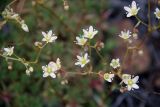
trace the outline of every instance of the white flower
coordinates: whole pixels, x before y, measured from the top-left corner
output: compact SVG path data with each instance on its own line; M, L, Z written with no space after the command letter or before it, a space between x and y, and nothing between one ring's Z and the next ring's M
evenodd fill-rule
M160 19L160 10L157 8L156 8L154 13L156 16L156 18Z
M127 12L127 17L136 16L140 8L138 8L135 1L132 1L132 2L131 6L127 7L129 6L124 6L124 8Z
M9 47L11 48L4 48L4 52L5 50L4 55L9 56L11 56L12 55L14 51L14 47Z
M59 58L58 57L56 63L51 61L50 63L49 61L49 64L45 66L42 66L43 72L43 77L46 77L51 76L52 78L56 78L56 74L55 74L61 67L61 63Z
M82 46L86 44L87 40L86 38L82 37L76 37L76 41L77 39L76 44L77 44Z
M89 29L85 30L84 28L83 31L84 35L83 33L84 37L85 37L89 39L91 39L99 32L92 27L94 26L90 26Z
M104 76L103 76L106 81L111 82L112 82L113 78L114 78L114 74L105 73Z
M131 36L131 33L128 29L127 31L125 30L120 32L122 33L118 36L126 40L127 38L128 40Z
M42 35L45 37L41 40L44 41L47 43L49 43L50 41L50 43L55 41L57 38L57 36L53 36L55 35L51 32L53 31L51 29L48 33L42 32Z
M22 25L21 23L21 27L25 32L29 32L28 26L24 23Z
M133 89L138 89L139 87L136 83L138 82L139 76L136 76L136 77L128 79L126 79L128 80L123 82L127 85L127 88L129 91Z
M115 69L119 67L120 67L120 65L119 58L115 59L111 59L113 60L111 61L110 66L114 68Z
M89 63L90 60L88 58L88 54L86 52L84 56L77 56L78 61L74 64L76 65L80 65L82 69L87 63Z

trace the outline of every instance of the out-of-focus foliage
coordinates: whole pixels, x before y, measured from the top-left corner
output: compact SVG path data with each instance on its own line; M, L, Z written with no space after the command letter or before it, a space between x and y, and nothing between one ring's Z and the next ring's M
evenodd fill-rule
M77 54L81 52L80 47L76 46L74 42L77 35L82 34L81 29L88 27L89 25L93 25L98 29L99 33L92 42L101 41L104 43L104 48L100 51L105 58L106 62L110 61L112 57L117 56L122 56L120 52L124 50L120 47L119 39L117 39L118 31L124 28L133 28L132 22L121 18L122 22L117 21L114 9L112 9L114 5L109 5L111 0L68 0L69 10L64 10L63 0L18 0L10 6L19 14L24 19L30 30L29 34L25 32L13 21L8 22L0 31L0 48L3 48L7 46L15 46L15 53L29 60L35 59L38 50L34 46L34 41L41 40L42 36L41 31L47 31L51 28L59 38L54 44L50 44L43 50L38 64L34 65L34 71L29 77L25 73L25 67L18 62L8 62L1 58L0 59L0 106L5 107L74 107L107 107L112 105L115 100L115 96L119 98L118 95L131 96L134 98L138 97L131 94L121 94L117 92L113 93L110 91L116 90L118 86L114 84L106 83L100 78L92 76L73 76L63 79L42 78L42 71L41 66L46 64L50 61L54 60L58 57L62 59L62 65L65 72L69 71L76 72L75 68L79 70L81 69L73 65ZM100 65L100 58L96 55L92 53L94 69L97 71L102 70L107 71L111 69ZM12 1L8 0L0 0L0 11L2 11L6 5ZM141 72L145 72L150 62L150 55L149 57L148 53L146 55L148 59L145 67L141 67ZM132 71L126 70L126 72L130 72L133 74L137 74L137 71ZM122 12L118 10L121 14L123 18L125 11ZM116 82L120 80L116 79L113 81ZM139 60L137 64L142 64ZM118 52L114 51L118 48ZM11 66L10 70L7 66ZM148 52L148 47L146 50ZM144 79L145 82L148 81Z

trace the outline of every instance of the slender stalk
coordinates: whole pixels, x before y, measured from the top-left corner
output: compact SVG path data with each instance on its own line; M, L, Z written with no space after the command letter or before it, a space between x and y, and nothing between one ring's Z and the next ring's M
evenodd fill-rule
M147 27L149 25L143 21L137 16L134 17L141 23Z
M150 33L152 28L151 25L151 16L150 18L151 12L151 4L150 0L148 0L148 24L149 22L148 26L148 30Z

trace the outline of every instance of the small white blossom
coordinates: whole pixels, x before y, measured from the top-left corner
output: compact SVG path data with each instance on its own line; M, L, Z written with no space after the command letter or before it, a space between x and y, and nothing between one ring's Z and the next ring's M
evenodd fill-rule
M52 33L52 31L51 29L48 33L42 32L42 35L45 37L41 40L47 43L49 43L50 41L50 43L55 41L57 39L57 35L56 37L55 34Z
M122 33L118 36L124 39L125 40L129 39L131 37L131 33L128 29L127 31L125 30L120 32Z
M28 26L24 23L22 25L21 23L21 27L25 32L29 32Z
M45 66L42 66L43 72L43 77L46 77L51 76L52 78L56 78L56 74L55 74L61 67L61 63L59 58L58 57L56 63L51 61L50 63L49 61L49 64Z
M119 67L120 67L120 65L119 58L115 59L111 59L113 60L111 61L110 66L114 68L115 69Z
M156 8L154 13L156 16L156 18L160 19L160 10L157 8Z
M84 37L85 37L89 39L91 39L99 32L97 30L92 27L94 26L90 26L89 29L83 29L83 31L84 35L83 33Z
M127 85L127 88L129 91L133 89L138 89L139 87L136 83L138 82L139 76L135 76L137 77L127 79L123 82Z
M10 56L12 55L14 51L14 47L9 47L11 48L4 48L4 51L3 55Z
M34 69L32 68L34 67L28 67L30 68L26 69L26 74L29 75L30 75L31 71L32 73Z
M77 44L82 46L86 44L87 40L86 38L82 37L76 37L76 41L77 39L76 44Z
M113 78L114 78L114 74L105 73L104 76L103 76L106 81L111 82L112 82Z
M137 14L140 9L141 8L137 7L135 0L134 2L133 0L131 6L124 6L124 8L127 12L127 17L136 16Z
M78 61L74 64L76 65L80 65L82 69L87 63L89 63L90 60L88 58L88 54L86 52L84 56L77 56Z

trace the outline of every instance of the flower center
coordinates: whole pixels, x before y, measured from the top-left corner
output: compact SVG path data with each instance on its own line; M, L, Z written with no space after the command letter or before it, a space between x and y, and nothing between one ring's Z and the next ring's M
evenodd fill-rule
M133 85L133 81L131 79L129 80L128 81L128 85L131 85L129 86Z
M48 73L52 72L52 68L51 67L47 67L47 71Z
M85 44L85 40L83 39L82 38L80 42L82 42L80 43L84 45Z
M157 16L160 17L160 10L158 13L157 11Z
M50 36L47 35L45 39L46 39L47 42L51 41L50 40Z
M109 79L109 74L104 74L104 78L105 80Z
M137 9L136 8L132 8L131 10L131 14L134 15L138 14L137 13Z
M84 58L82 58L81 62L82 64L86 64L86 59Z
M88 38L92 38L92 33L90 31L88 34Z

